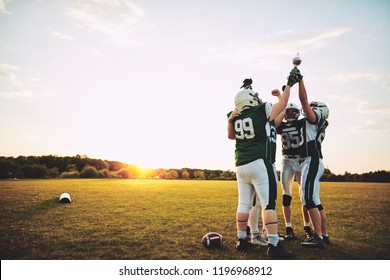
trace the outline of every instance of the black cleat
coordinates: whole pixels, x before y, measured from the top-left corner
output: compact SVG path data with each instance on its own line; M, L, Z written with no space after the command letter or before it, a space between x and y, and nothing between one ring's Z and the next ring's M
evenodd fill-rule
M315 248L326 249L327 247L327 246L322 238L320 238L315 232L313 238L306 240L304 240L301 244L301 246L308 248Z
M330 245L330 241L329 236L323 236L323 240L326 245L329 246Z
M266 253L266 257L267 256L272 259L289 259L293 257L294 255L292 252L288 251L285 250L280 244L280 242L278 242L277 246L271 245L273 244L268 244L268 248Z
M306 239L310 239L314 237L314 235L313 231L310 226L304 226L304 231Z
M251 245L253 244L249 243L248 238L244 238L246 239L238 239L236 247L237 250L241 251L249 249L253 246Z
M286 235L284 237L285 240L291 240L295 239L295 237L294 232L292 227L286 227Z

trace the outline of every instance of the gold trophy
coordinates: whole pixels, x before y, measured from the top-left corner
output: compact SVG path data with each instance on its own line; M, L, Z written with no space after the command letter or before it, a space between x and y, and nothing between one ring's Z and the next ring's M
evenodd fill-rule
M296 67L300 65L302 61L300 57L299 56L299 52L298 52L296 57L294 57L292 61L294 66Z

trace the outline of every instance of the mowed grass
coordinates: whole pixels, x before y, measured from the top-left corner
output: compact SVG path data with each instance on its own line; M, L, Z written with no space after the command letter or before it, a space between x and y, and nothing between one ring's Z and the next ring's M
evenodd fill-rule
M94 180L26 180L0 181L0 255L2 260L9 259L67 259L158 260L162 259L183 260L221 259L225 260L258 259L266 259L265 255L266 247L258 247L243 253L235 250L236 234L235 216L237 204L237 186L235 181L140 180L99 179ZM283 241L283 246L295 253L295 259L361 259L365 260L382 259L390 259L389 216L390 184L376 183L337 183L323 182L321 186L321 198L328 215L328 231L332 244L327 250L301 248L300 244L303 239L302 225L297 186L294 186L293 211L293 222L297 237L296 241ZM202 235L212 231L220 232L224 238L223 248L206 250L201 243ZM281 203L281 189L279 185L278 210L280 232L284 232L284 226ZM58 204L59 195L65 191L71 194L72 204Z

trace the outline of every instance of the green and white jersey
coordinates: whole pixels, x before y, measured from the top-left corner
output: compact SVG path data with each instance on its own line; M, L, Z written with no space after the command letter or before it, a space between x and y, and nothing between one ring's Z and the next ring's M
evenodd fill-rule
M294 121L290 123L286 122L282 122L278 128L277 129L277 134L281 134L282 148L282 154L285 155L300 155L300 146L302 142L301 130L302 122L297 121L299 120L294 120Z
M305 118L298 120L302 123L301 132L302 140L302 144L300 148L300 154L301 158L310 156L312 157L323 158L321 147L322 142L325 137L325 130L329 124L327 120L323 119L320 113L315 111L317 117L315 123L311 123Z
M276 131L274 121L270 121L268 120L272 107L272 103L262 103L260 105L246 109L238 116L233 121L233 125L235 133L236 142L235 157L235 165L238 166L244 165L261 158L269 160L273 163L275 162L276 144Z

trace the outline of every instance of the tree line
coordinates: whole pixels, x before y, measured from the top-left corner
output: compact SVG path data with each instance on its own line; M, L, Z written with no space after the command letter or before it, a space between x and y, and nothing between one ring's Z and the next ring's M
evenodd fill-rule
M63 157L52 155L46 156L30 156L8 157L0 157L0 179L31 178L37 179L40 178L112 178L135 179L141 178L156 179L177 179L218 180L235 180L235 172L231 171L186 168L178 169L165 169L161 168L153 170L121 162L90 158L85 155L68 156Z
M143 178L152 179L175 179L198 180L236 180L236 175L234 171L226 170L214 170L189 168L173 169L146 169L138 166L116 161L89 158L85 155L68 156L64 157L53 155L45 156L29 156L7 157L0 157L0 179L31 178L39 179L46 178L112 178L135 179ZM390 182L390 172L384 170L359 174L353 174L346 172L342 175L336 175L326 168L323 176L320 181L347 182Z

